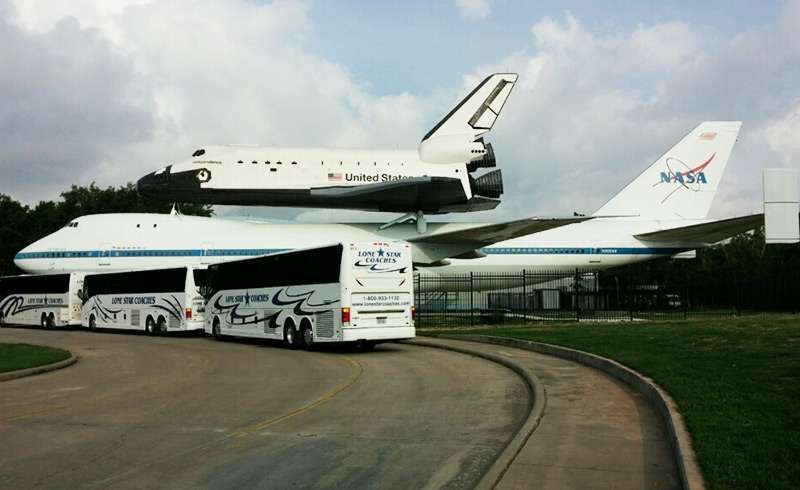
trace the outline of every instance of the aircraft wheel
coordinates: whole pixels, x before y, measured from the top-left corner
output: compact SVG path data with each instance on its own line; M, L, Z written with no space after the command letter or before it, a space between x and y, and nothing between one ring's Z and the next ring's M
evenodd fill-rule
M156 331L157 335L166 335L167 331L167 325L166 320L163 316L159 316L156 327Z
M148 335L155 335L155 333L156 327L155 322L151 316L147 316L145 330Z

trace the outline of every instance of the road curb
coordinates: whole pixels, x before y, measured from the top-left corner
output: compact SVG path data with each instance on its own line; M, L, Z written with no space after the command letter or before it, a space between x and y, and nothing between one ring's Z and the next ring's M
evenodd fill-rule
M2 373L0 373L0 382L2 382L29 376L61 369L69 366L77 362L78 356L72 354L69 358L64 360L53 363L35 367Z
M546 406L546 394L540 381L534 373L508 358L467 348L453 346L417 338L412 341L403 342L408 344L451 351L482 358L501 365L510 369L523 378L532 396L529 406L528 416L519 429L475 487L477 489L492 489L497 485L539 424ZM463 340L450 337L455 340Z
M482 335L459 335L457 336L442 336L438 338L480 342L519 348L574 361L599 370L623 382L644 396L662 419L667 429L671 447L677 464L683 488L689 490L705 490L704 481L691 445L691 440L682 417L678 411L675 401L651 379L611 359L582 351L540 342Z

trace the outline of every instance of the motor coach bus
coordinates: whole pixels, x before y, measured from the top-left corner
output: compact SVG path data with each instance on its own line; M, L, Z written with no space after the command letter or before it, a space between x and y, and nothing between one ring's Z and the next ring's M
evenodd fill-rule
M0 278L0 325L37 325L48 328L80 324L81 314L81 301L78 294L82 287L84 278L84 273L71 273L67 274L55 274L8 276Z
M164 334L171 332L193 331L202 330L204 325L204 302L200 292L206 270L187 267L111 273L92 274L86 275L81 295L84 302L82 309L82 325L92 330L99 328L137 330L142 330L151 335Z
M250 337L282 340L291 348L310 348L321 343L356 342L367 348L384 341L413 338L415 334L411 246L404 242L346 242L327 246L283 252L256 258L209 265L206 298L206 332L218 338L224 336Z

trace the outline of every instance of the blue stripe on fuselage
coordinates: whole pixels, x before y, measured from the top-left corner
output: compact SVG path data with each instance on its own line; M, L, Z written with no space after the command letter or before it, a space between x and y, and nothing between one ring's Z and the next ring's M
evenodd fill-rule
M243 257L263 255L286 251L291 249L163 249L159 250L110 250L31 252L21 252L16 254L15 260L36 259L96 258L103 257L123 258L132 257L166 257L209 256L217 257L226 256L239 256ZM627 247L603 247L599 248L589 247L488 247L480 250L488 255L647 255L672 255L693 249L687 248L677 248Z

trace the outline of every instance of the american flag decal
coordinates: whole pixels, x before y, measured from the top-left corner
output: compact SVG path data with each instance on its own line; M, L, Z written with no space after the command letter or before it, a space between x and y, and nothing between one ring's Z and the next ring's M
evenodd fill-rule
M331 181L341 181L342 179L342 174L340 173L328 173L328 180Z

